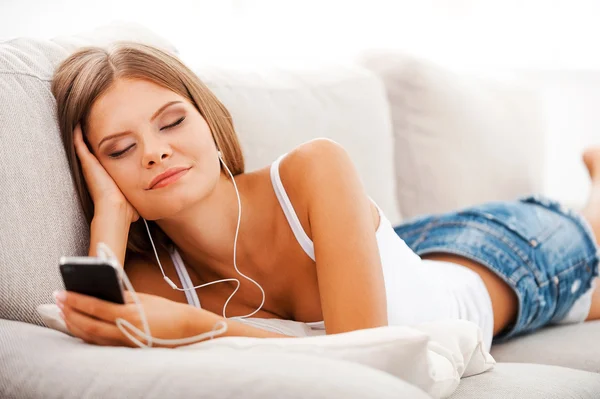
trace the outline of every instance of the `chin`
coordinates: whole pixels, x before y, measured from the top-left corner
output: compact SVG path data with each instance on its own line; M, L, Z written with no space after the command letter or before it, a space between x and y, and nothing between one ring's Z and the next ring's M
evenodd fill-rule
M140 215L148 215L148 217L142 216L147 220L156 220L173 217L185 211L202 199L202 195L199 187L189 184L178 187L176 190L160 190L160 199L155 198L143 200L144 206L135 209L140 210ZM155 206L148 207L148 203Z

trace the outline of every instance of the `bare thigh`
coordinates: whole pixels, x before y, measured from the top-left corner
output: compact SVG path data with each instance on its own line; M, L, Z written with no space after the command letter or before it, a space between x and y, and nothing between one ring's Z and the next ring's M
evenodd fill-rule
M493 335L495 336L511 324L515 322L518 310L518 299L512 288L503 280L493 272L479 263L458 255L446 253L431 253L420 256L423 259L427 259L450 262L466 267L479 274L488 290L491 299L493 311L494 323Z

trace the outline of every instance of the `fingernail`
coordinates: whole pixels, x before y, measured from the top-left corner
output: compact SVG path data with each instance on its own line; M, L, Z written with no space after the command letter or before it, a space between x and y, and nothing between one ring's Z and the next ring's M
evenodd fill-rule
M54 290L53 295L54 297L57 302L63 302L66 298L66 293L63 291L57 291L59 290L55 291Z
M65 318L64 313L61 311L59 311L60 318L61 317L64 321Z

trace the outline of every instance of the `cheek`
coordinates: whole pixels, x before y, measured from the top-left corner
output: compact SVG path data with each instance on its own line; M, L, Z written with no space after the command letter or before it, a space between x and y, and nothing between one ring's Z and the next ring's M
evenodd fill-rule
M139 176L135 173L130 172L135 169L119 165L118 167L106 168L113 181L119 190L121 191L128 201L132 202L132 197L135 197L137 191L141 190L141 181Z
M194 147L202 148L206 148L215 143L210 129L207 123L204 119L200 114L195 114L192 118L187 126L186 133L187 138L191 140Z

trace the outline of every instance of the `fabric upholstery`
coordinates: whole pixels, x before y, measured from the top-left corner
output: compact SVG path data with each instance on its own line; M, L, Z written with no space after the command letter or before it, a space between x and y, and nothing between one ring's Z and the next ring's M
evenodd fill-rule
M455 399L542 399L594 399L600 397L600 375L594 373L557 366L517 363L498 363L492 371L475 376L462 379L458 389L448 398Z
M370 398L400 398L429 399L427 395L415 387L379 370L353 363L300 354L250 353L239 351L216 350L203 353L158 348L140 349L93 346L54 330L21 322L0 320L0 397L7 399L42 398L46 399L95 398L130 399L141 398L150 399L202 397L207 399L234 398L256 399L275 398L345 398L349 399Z
M492 200L514 199L518 196L541 192L544 175L544 124L542 106L535 89L511 77L478 76L448 69L427 61L397 53L373 51L362 55L359 62L380 76L385 85L390 104L395 142L396 187L401 212L404 218L447 211Z
M246 160L247 170L251 171L272 163L280 155L307 141L319 137L327 137L341 144L350 155L367 193L381 208L392 224L401 221L394 182L394 162L392 126L384 87L374 74L358 66L325 65L315 69L266 69L257 68L236 70L211 67L195 68L195 71L232 113L234 125L239 136Z
M2 367L0 375L0 394L6 399L27 398L75 398L84 397L138 398L187 397L201 394L206 398L247 397L326 398L330 397L361 398L429 398L423 392L386 373L352 363L298 355L230 353L216 352L200 356L194 351L155 349L144 350L90 346L54 330L20 322L0 320L0 363ZM462 379L460 384L450 398L455 399L487 398L492 399L551 399L555 398L592 399L600 396L600 374L556 366L520 363L497 363L491 371ZM224 384L223 375L229 379Z
M492 356L499 362L537 363L567 367L600 373L600 321L590 321L585 323L562 326L549 326L530 334L515 338L505 343L493 345L491 351Z

